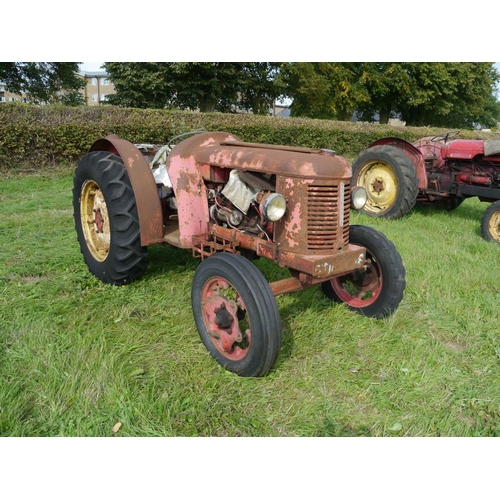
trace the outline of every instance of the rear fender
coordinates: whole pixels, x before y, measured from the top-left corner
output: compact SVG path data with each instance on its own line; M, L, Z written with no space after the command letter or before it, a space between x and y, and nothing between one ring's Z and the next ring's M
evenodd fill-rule
M419 190L426 190L428 186L428 180L423 155L417 148L410 143L402 139L393 137L389 137L387 138L380 139L372 143L369 147L381 145L389 145L397 148L404 152L407 157L409 157L415 167L417 173Z
M141 245L145 246L163 241L163 219L160 199L158 193L155 181L149 165L141 152L133 144L114 135L109 135L104 138L96 141L88 151L108 151L119 155L123 161L129 177L135 196L138 213L141 237Z

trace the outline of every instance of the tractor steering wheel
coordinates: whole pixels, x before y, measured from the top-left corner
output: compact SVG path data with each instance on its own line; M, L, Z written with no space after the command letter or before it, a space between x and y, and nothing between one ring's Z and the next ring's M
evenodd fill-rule
M195 131L191 131L177 135L169 140L167 144L167 148L171 149L176 145L179 140L180 139L184 139L189 136L199 134L207 131L205 130L193 130Z
M458 135L460 132L461 131L456 131L454 132L449 132L444 135L440 135L432 137L430 140L434 142L438 142L443 141L446 143L449 139L454 137Z

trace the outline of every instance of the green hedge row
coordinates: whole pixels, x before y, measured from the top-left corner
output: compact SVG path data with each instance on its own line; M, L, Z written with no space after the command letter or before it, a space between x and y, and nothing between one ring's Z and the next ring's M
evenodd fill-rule
M175 135L193 130L224 131L232 133L244 141L332 149L351 160L374 140L389 136L396 136L412 142L423 136L442 134L448 130L432 128L399 127L371 124L308 119L267 117L245 114L200 113L179 111L130 109L107 106L78 108L55 106L38 107L29 105L3 104L0 108L0 167L12 168L30 161L34 167L38 164L74 162L84 154L94 141L109 134L114 134L133 143L164 144ZM460 138L498 138L498 134L481 133L463 130L460 134Z

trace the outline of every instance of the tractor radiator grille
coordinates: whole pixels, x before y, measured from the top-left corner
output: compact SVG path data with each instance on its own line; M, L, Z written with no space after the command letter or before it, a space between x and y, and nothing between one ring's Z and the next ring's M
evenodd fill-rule
M327 186L309 185L307 189L308 218L307 235L307 249L311 251L326 250L333 250L348 244L349 238L350 184L341 181L339 185Z

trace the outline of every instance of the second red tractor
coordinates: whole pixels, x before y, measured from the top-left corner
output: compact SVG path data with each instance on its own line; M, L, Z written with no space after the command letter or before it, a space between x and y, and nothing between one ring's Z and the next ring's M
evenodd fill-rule
M500 140L471 140L453 139L459 132L453 132L441 136L425 137L413 143L394 137L384 138L373 143L356 157L352 165L353 171L352 185L364 186L367 191L369 199L363 209L364 213L372 217L399 218L408 213L416 203L428 204L450 210L457 208L467 198L476 197L482 201L491 203L484 213L481 223L481 234L485 239L500 243Z

